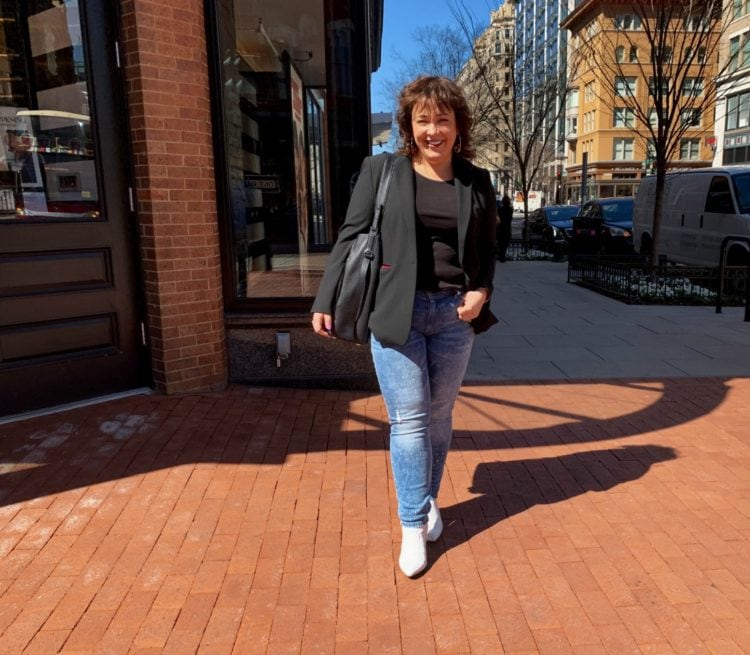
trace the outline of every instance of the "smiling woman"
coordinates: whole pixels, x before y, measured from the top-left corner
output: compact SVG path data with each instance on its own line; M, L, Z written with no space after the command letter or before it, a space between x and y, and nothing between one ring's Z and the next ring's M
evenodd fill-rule
M445 181L452 178L452 168L451 163L454 146L460 146L454 110L442 107L433 102L421 103L414 111L411 122L413 138L419 153L419 158L414 165L415 170L420 174L431 179L437 179Z
M497 322L488 307L494 275L495 197L488 172L471 164L470 116L465 99L457 85L446 77L420 77L405 86L399 97L398 123L404 145L393 166L393 180L382 209L382 262L370 325L373 362L390 421L390 450L403 535L398 566L407 577L417 575L427 566L426 541L437 541L443 529L437 499L452 434L452 411L468 362L475 335ZM351 242L368 230L377 187L384 170L385 156L366 158L353 191L346 218L313 306L313 329L326 338L334 337L334 302Z

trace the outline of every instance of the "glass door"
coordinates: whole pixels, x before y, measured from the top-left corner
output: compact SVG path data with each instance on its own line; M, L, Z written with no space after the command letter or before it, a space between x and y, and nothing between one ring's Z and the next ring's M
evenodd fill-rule
M142 383L142 350L139 325L133 225L129 210L127 157L115 44L116 24L110 3L69 0L0 0L0 415L136 387Z

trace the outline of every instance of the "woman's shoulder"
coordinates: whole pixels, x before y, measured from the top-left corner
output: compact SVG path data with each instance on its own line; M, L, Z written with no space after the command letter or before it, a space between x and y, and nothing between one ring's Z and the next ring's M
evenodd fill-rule
M484 179L490 179L491 177L490 171L488 169L478 166L473 163L471 164L475 178Z
M456 177L463 180L465 184L474 188L478 193L492 197L493 201L495 193L491 175L487 169L477 166L471 162L462 158L456 158L460 162L457 167L454 161L454 172L456 172Z
M384 152L366 157L365 160L370 162L373 167L381 167L385 164L386 160L390 158L395 164L399 164L410 161L407 156L391 152Z
M365 157L362 168L368 167L376 180L383 170L387 161L390 159L393 170L395 174L403 173L402 169L405 167L411 168L411 162L406 156L394 153L386 152Z
M481 167L466 159L458 156L454 158L453 166L454 164L454 170L458 170L459 174L462 174L475 180L479 180L490 179L490 172L486 169Z

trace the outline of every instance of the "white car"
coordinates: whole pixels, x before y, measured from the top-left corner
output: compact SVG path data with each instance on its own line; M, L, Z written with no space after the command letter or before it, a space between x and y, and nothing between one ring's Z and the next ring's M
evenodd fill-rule
M673 262L699 266L719 266L721 243L729 236L726 248L728 265L746 265L750 260L750 167L738 167L706 168L667 174L663 201L658 253ZM648 176L642 181L636 195L633 218L634 245L643 256L651 254L656 176Z

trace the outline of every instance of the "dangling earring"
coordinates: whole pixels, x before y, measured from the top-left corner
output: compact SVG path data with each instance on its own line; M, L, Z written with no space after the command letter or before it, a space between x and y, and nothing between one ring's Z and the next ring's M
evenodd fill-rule
M461 135L458 135L457 141L454 145L453 150L456 154L460 152L462 148L462 144Z

